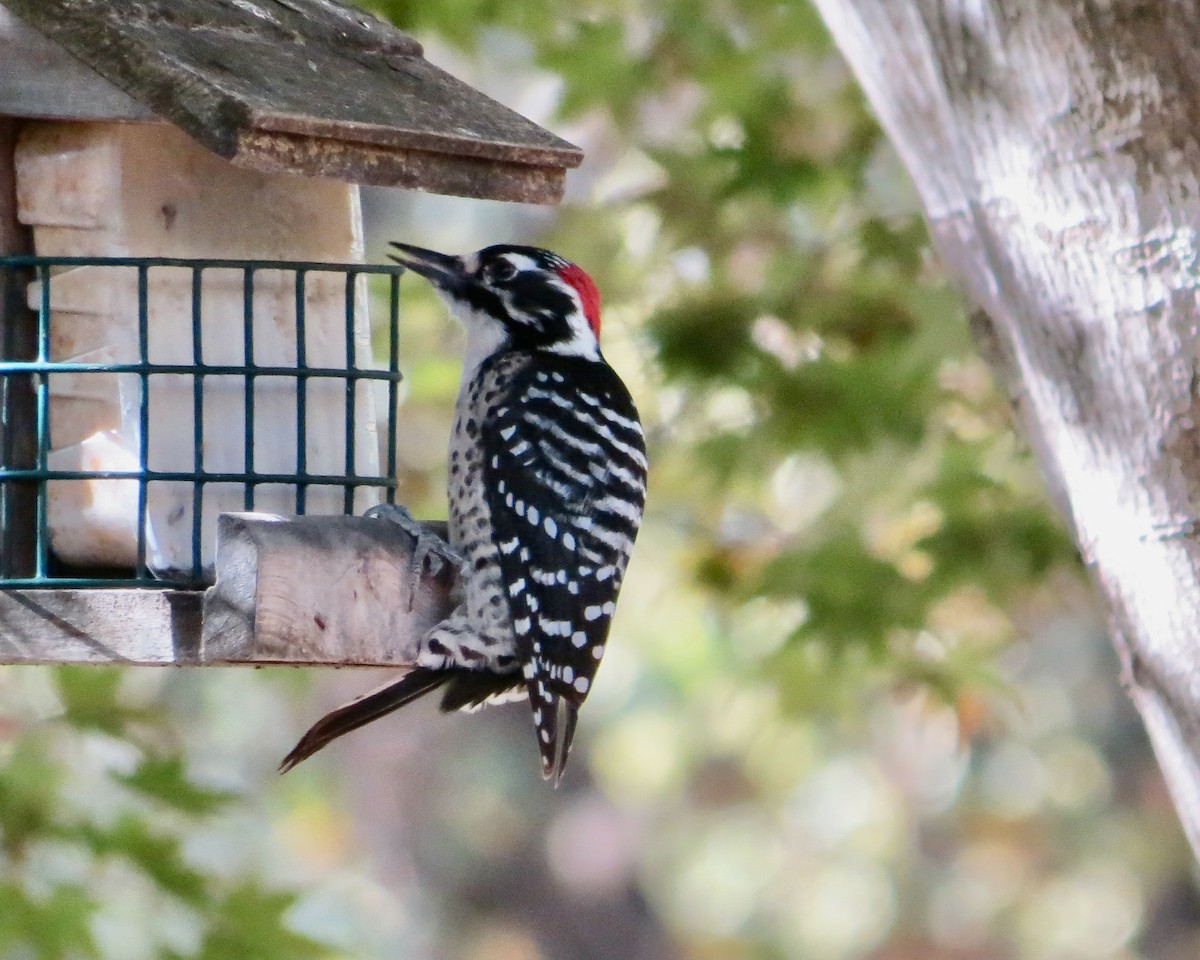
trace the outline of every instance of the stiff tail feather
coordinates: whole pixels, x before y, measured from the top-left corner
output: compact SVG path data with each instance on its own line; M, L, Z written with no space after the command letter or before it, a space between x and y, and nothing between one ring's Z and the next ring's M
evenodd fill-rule
M498 674L490 672L471 670L461 670L454 673L446 687L440 707L443 712L461 710L473 712L486 705L508 702L515 699L525 699L526 691L519 674Z
M565 721L554 779L556 788L561 778L566 766L575 733L578 715L578 706L567 700L565 708Z
M388 684L334 710L315 723L279 765L280 772L285 773L335 739L408 704L446 683L452 676L451 672L417 667L399 680Z
M542 683L534 681L528 684L530 702L533 707L533 716L542 763L542 771L544 780L553 780L555 787L560 781L565 770L575 732L579 706L566 697L561 697Z

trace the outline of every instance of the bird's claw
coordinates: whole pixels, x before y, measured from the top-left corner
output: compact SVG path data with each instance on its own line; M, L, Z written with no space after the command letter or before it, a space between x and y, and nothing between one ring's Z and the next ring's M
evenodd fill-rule
M395 504L381 504L366 511L364 517L384 519L395 524L415 540L409 567L408 590L408 610L412 612L422 578L437 577L448 565L456 572L462 565L462 557L442 538L428 529L422 522L415 519L405 507Z

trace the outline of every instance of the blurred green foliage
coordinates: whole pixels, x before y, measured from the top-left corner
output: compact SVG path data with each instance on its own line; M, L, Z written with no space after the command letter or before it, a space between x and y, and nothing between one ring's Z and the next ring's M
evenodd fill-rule
M188 776L179 746L170 742L174 724L164 701L141 701L122 689L128 672L109 668L60 667L45 676L54 681L38 698L51 715L9 735L0 744L0 957L70 960L124 956L187 957L215 960L286 958L313 960L330 955L326 948L290 930L283 919L296 900L292 894L264 889L254 876L230 877L198 866L185 848L190 836L243 799L236 792L199 785ZM136 903L141 897L150 915L129 930L97 934L113 921L104 914L115 903ZM2 686L10 695L31 689L10 669ZM151 915L169 921L159 930Z

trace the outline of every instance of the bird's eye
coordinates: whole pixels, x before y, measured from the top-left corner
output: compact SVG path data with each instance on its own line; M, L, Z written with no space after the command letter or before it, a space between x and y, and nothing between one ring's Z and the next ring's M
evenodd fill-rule
M509 281L517 275L517 270L509 260L501 258L489 264L485 269L485 273L488 280L493 283L501 283Z

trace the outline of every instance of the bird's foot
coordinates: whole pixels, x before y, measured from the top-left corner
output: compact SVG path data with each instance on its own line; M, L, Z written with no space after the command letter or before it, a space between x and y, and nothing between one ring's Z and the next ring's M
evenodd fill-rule
M430 530L425 524L415 519L405 507L395 504L381 504L366 511L365 517L383 519L395 524L412 537L415 542L410 562L408 586L409 590L408 611L412 611L421 581L425 577L436 577L448 566L457 572L464 560L443 538Z

